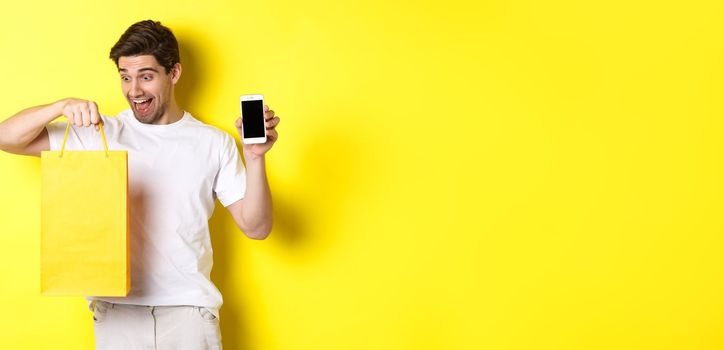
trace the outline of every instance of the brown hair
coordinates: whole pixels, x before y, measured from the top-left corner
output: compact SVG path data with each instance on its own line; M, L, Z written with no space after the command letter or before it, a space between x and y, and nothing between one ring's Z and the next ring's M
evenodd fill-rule
M164 26L159 21L145 20L131 25L121 36L116 44L110 49L110 57L118 67L119 58L125 56L153 55L159 64L163 66L168 74L176 63L180 62L179 50L177 41L170 29Z

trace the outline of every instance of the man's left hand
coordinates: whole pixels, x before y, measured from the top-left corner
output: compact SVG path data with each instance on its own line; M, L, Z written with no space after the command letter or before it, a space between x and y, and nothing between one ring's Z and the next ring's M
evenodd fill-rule
M243 139L242 118L238 118L235 123L237 131L242 139L242 144L243 152L247 161L249 160L249 157L256 158L263 157L265 153L269 151L278 138L278 132L275 130L280 121L280 117L276 116L274 111L270 109L268 105L264 105L264 115L267 141L262 144L244 144Z

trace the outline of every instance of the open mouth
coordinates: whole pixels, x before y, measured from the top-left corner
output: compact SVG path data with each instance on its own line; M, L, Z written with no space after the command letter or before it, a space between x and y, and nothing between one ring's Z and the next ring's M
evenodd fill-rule
M131 99L134 108L137 112L141 114L146 114L150 109L151 103L153 99L153 98L147 98L143 99Z

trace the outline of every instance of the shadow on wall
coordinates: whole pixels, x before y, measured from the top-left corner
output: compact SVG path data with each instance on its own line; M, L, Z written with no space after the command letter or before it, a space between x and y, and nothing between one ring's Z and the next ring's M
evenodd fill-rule
M352 186L358 186L353 181L361 176L363 140L340 127L328 126L328 129L315 132L319 137L309 138L310 142L301 146L302 168L294 172L295 180L305 186L300 198L291 197L278 189L271 182L274 207L274 227L270 237L265 243L279 246L290 261L298 261L330 250L339 232L335 228L343 226L344 214L351 196ZM214 213L209 222L214 252L214 265L212 278L224 297L224 303L221 309L221 328L224 347L228 349L251 349L254 345L251 336L275 326L266 322L264 315L254 315L254 320L245 310L249 309L245 303L254 303L250 296L260 294L247 290L256 286L242 286L236 283L245 272L255 268L249 265L232 265L232 262L249 261L243 257L236 258L243 250L239 243L247 238L238 230L227 210L217 202ZM212 56L206 45L202 51L198 43L178 35L183 72L175 91L180 107L192 113L196 111L201 115L203 111L199 110L197 96L205 95L201 92L209 89L205 80L206 74L204 67L210 61L204 58ZM282 123L281 140L271 152L279 152L284 149L284 128ZM312 118L315 116L299 116L290 111L285 111L284 115L291 115L295 118ZM269 178L274 179L274 169L268 168Z
M302 198L293 198L271 185L274 207L274 224L272 233L264 243L280 248L284 260L300 264L332 249L336 239L341 233L333 228L344 227L343 222L353 188L353 179L360 176L359 169L361 143L356 143L353 136L344 137L342 132L325 131L319 135L336 135L330 137L311 138L317 140L303 147L304 166L297 173L306 190ZM275 327L266 321L263 315L255 314L254 320L244 311L248 309L246 303L255 303L250 296L260 294L249 290L259 287L252 285L242 287L233 281L255 267L247 264L248 259L231 258L245 250L238 244L247 238L237 229L228 211L217 202L214 214L209 222L214 252L213 280L224 296L224 305L221 310L221 327L224 346L230 349L252 349L254 345L251 341L254 334L267 334L269 329ZM285 146L282 139L271 152L278 151ZM272 179L275 169L267 169ZM234 260L238 265L231 265ZM240 260L245 262L239 266Z
M176 99L182 109L189 111L192 115L195 112L200 115L199 112L197 96L200 96L207 87L202 77L206 76L205 66L203 58L198 53L203 52L199 49L197 49L198 45L193 41L179 37L179 48L182 67L181 77L174 90Z

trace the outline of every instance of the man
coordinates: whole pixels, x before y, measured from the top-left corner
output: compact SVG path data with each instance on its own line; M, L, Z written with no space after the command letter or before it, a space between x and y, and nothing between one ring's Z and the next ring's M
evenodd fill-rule
M127 297L89 297L93 311L97 349L218 349L222 346L217 312L222 304L221 294L210 280L212 258L208 221L214 209L214 196L228 209L239 228L251 239L265 239L272 227L272 205L265 167L265 156L279 136L275 129L280 120L268 106L264 107L268 140L265 144L242 145L246 168L242 164L234 139L227 133L202 123L180 108L175 99L174 88L182 73L177 42L171 31L157 22L147 20L131 25L109 52L121 77L121 88L131 108L112 118L100 115L95 102L68 97L53 103L23 110L0 124L0 149L15 154L39 156L41 151L60 149L66 123L49 123L63 114L72 125L66 146L68 150L103 149L97 125L103 123L109 149L128 150L131 247L131 289ZM77 208L84 215L92 215L92 208ZM242 119L237 119L235 125L240 135Z

